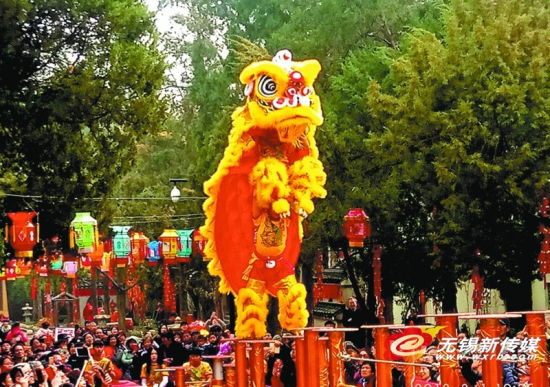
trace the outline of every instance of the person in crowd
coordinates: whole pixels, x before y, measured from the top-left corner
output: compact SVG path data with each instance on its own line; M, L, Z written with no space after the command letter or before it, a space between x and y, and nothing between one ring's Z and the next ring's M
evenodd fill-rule
M343 326L347 328L350 327L354 328L358 328L366 324L366 314L363 309L359 305L357 299L354 297L350 297L347 302L347 305L343 313ZM365 331L362 329L358 329L360 330L347 332L345 336L346 341L351 341L356 348L365 348Z
M364 362L361 364L360 375L356 385L358 387L376 387L376 378L374 373L374 369L372 364L368 362Z
M10 372L13 367L14 367L14 363L11 357L7 356L4 356L0 357L0 373L3 373Z
M223 331L224 330L226 329L227 325L224 321L220 319L215 311L213 311L210 317L205 323L206 327L210 329L212 326L217 325L221 327Z
M134 365L134 358L138 356L139 347L138 344L138 340L135 336L131 336L126 340L125 345L126 349L122 353L120 361L120 367L123 374L122 379L127 380L132 380L133 369Z
M0 327L0 339L3 343L5 340L6 336L11 329L11 327L8 319L4 319L2 320L2 324Z
M93 321L95 313L94 307L93 306L90 301L87 301L85 306L83 310L83 314L84 320L85 320L89 322Z
M19 322L14 322L11 327L10 331L6 334L5 341L13 342L12 343L12 344L17 341L22 341L25 345L28 341L28 338L25 332L21 329L20 324ZM17 340L17 337L20 337L20 340Z
M33 374L35 381L32 385L32 387L48 387L48 377L45 371L44 365L39 361L29 361L27 364L29 365L33 373Z
M201 351L197 348L191 348L189 354L189 362L183 363L183 368L185 372L185 378L186 382L204 382L203 386L209 386L211 382L213 374L211 366L207 363L202 360L202 356Z
M118 349L118 338L114 335L110 334L107 338L104 349L104 355L112 361L115 356Z
M356 375L360 374L361 364L359 360L350 359L344 362L344 367L346 384L354 385L356 380ZM359 353L356 347L351 342L347 342L345 346L346 353L349 357L354 358L359 358Z
M78 370L82 370L82 368L86 359L87 358L77 356L76 345L74 342L70 342L68 346L69 358L68 356L67 362L66 364L70 366L73 370L78 369Z
M12 387L13 385L13 381L11 380L10 373L8 372L3 372L1 373L0 374L0 387Z
M180 325L180 329L182 333L188 331L189 327L189 325L187 321L182 321Z
M429 382L438 382L437 377L437 371L431 367L433 365L427 362L422 362L420 363L424 365L423 366L417 367L415 367L415 380Z
M83 372L93 371L94 377L94 387L100 387L107 386L112 383L116 376L111 360L103 356L104 346L103 341L97 339L93 342L93 346L90 350L91 357L85 367Z
M189 344L193 347L197 347L198 345L198 338L200 333L199 332L197 329L194 329L190 332L191 336L191 344Z
M84 335L84 346L91 348L93 345L94 341L94 337L92 333L89 332Z
M406 325L418 325L422 323L422 320L419 316L418 318L418 313L416 309L412 308L409 315L405 320L404 323Z
M144 363L142 366L140 375L141 383L142 387L154 387L152 386L164 387L168 384L169 380L167 372L157 372L154 370L163 369L167 367L163 364L163 359L159 355L157 349L151 347L146 353L146 355L144 358Z
M191 346L192 344L192 342L191 335L189 331L186 331L182 333L182 344L185 346Z
M219 345L217 336L215 334L211 334L208 336L208 340L206 344L202 346L202 350L203 356L216 356L219 350Z
M25 350L24 345L20 343L16 343L18 344L14 345L12 350L13 354L13 360L15 364L23 363L27 361L27 358Z
M13 382L13 387L28 387L34 382L34 378L31 376L32 372L29 367L28 374L24 371L22 366L12 368L10 372L10 377Z
M42 337L47 336L53 336L53 332L49 329L50 325L50 323L46 321L44 322L42 322L41 326L34 335L34 338L39 339Z
M166 332L161 334L162 344L159 349L159 352L164 360L163 359L164 363L167 367L172 366L180 366L189 359L189 350L180 343L174 342L173 332Z
M6 341L3 341L1 345L1 349L0 356L11 356L11 351L12 347L10 342Z

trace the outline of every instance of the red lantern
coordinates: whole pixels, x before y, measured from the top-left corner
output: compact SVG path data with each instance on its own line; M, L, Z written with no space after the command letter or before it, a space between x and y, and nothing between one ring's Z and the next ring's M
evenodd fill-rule
M12 259L7 262L6 267L6 279L12 281L10 280L15 280L17 277L17 269L16 260Z
M15 251L15 256L19 258L30 258L33 254L33 248L37 243L39 236L39 227L37 222L36 226L32 223L32 219L38 214L34 212L18 212L16 213L7 213L8 217L12 220L12 224L9 228L6 223L6 240Z
M134 233L130 236L131 252L135 264L140 264L145 263L145 260L148 256L148 247L149 239L141 232L132 232Z
M82 266L86 268L90 268L92 265L92 259L89 255L85 254L81 256L81 262Z
M42 255L38 260L35 266L36 271L40 277L47 277L49 273L49 260L47 255Z
M89 253L89 256L91 260L91 267L102 267L104 248L104 243L102 242L97 242L97 247L93 252Z
M206 247L207 239L200 233L199 229L196 229L193 234L193 255L200 255L202 256L204 260L208 260L205 256L204 252Z
M371 236L371 229L369 217L366 214L363 209L358 208L354 208L349 210L348 214L344 218L344 234L348 240L350 247L364 247L363 242L365 238Z

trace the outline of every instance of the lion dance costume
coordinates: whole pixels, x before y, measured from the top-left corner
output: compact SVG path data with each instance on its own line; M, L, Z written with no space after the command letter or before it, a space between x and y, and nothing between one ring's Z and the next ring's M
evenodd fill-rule
M203 205L207 220L200 231L207 240L205 255L212 259L208 266L210 274L221 277L220 291L224 293L233 292L236 296L237 316L236 335L241 338L261 338L266 332L268 293L279 298L279 322L284 329L302 328L306 326L309 315L306 306L306 291L304 285L296 281L294 269L298 259L303 232L302 221L314 210L313 197L325 197L326 176L319 158L314 136L316 127L323 122L320 101L312 86L321 68L317 60L294 62L289 51L283 49L270 61L262 61L251 64L242 71L239 79L245 86L246 103L232 113L232 127L227 148L215 174L203 186L209 197Z

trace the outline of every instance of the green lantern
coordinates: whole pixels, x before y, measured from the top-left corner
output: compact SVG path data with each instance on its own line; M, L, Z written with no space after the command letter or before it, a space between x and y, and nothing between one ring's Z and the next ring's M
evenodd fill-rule
M91 216L89 212L81 212L76 214L70 225L70 247L75 248L76 247L81 254L94 252L98 242L98 230L97 221Z
M176 256L176 261L179 263L186 263L190 262L190 257L192 253L192 244L193 240L192 235L195 229L190 229L186 230L176 230L176 231L180 237L181 243L181 248L178 252Z
M114 232L113 243L113 251L116 258L116 262L118 267L122 267L128 264L128 257L131 251L131 244L130 237L128 233L132 226L111 226L111 228Z

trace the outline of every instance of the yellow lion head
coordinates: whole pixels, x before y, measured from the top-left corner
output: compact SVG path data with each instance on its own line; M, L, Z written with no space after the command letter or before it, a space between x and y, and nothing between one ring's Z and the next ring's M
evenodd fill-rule
M282 50L277 53L272 61L262 61L251 64L243 70L240 76L240 81L245 85L246 107L238 113L246 115L246 120L253 123L254 127L261 129L275 129L278 133L281 142L294 142L302 136L310 125L317 126L323 124L323 119L319 97L315 93L313 84L322 67L317 60L307 60L299 62L292 61L292 54L287 50Z

